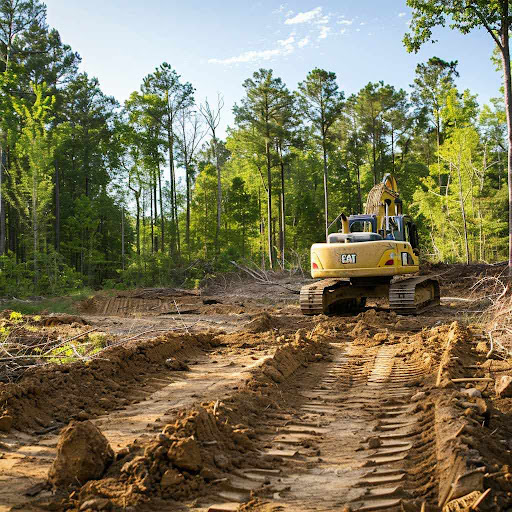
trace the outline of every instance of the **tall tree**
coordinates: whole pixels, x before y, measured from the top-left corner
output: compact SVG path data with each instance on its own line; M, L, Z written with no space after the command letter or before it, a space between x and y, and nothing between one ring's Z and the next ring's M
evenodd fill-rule
M215 246L216 254L218 254L220 249L219 244L221 224L222 196L221 171L219 158L218 143L216 132L220 122L221 111L224 105L223 97L219 94L217 98L217 108L212 108L206 98L204 105L200 105L200 111L203 116L212 136L212 147L214 154L217 177L217 213L215 239Z
M299 83L298 88L299 102L304 113L310 120L313 128L319 138L322 151L324 178L324 200L325 222L325 235L327 241L329 226L329 220L328 173L328 149L332 126L342 113L344 96L343 92L339 91L339 87L336 81L336 73L316 68L309 72L305 81Z
M272 151L278 132L278 120L282 115L282 111L289 108L288 93L286 87L280 78L274 78L272 70L261 69L254 73L252 78L245 80L243 84L246 94L242 101L240 106L235 105L233 109L236 123L240 126L250 128L254 131L258 139L264 143L264 151L267 176L267 233L268 255L270 267L274 267L273 223L272 210L272 178L273 156Z
M460 76L456 69L457 61L448 62L436 57L432 57L425 63L418 64L416 68L416 76L414 80L413 88L412 99L419 107L424 109L428 117L434 125L436 136L437 164L440 165L440 159L439 150L441 143L441 110L443 106L445 98L451 88L454 87L454 77ZM420 116L420 111L416 113Z
M189 255L190 257L190 231L191 209L191 197L192 183L194 171L194 161L198 147L205 135L205 131L202 128L200 118L195 110L194 112L191 107L184 107L178 116L178 120L179 130L177 134L178 148L178 157L185 170L186 192L186 226L185 239ZM219 172L217 172L218 178L219 181Z
M462 34L467 34L476 29L484 28L496 45L501 56L504 86L505 109L507 118L508 142L508 177L509 211L509 275L512 276L512 83L510 59L510 28L512 21L511 5L509 0L447 0L407 0L407 4L413 9L412 16L411 31L404 36L404 43L408 51L418 52L423 43L433 39L432 30L437 26L445 26L446 22L450 22L450 27L459 30Z
M194 89L189 82L182 83L178 74L168 63L164 62L151 74L144 79L144 91L159 96L162 106L162 121L161 128L165 134L169 165L171 192L171 211L172 215L171 230L171 239L170 254L180 256L180 239L178 221L177 182L176 178L174 149L175 145L175 131L178 113L183 109L194 104Z
M8 69L12 54L13 45L16 38L20 36L34 24L41 23L44 19L46 15L46 6L38 0L0 0L0 57L4 64L6 69Z
M45 85L34 86L35 102L31 109L21 102L16 102L14 106L16 110L25 123L17 144L17 148L19 156L17 176L12 181L8 197L12 204L22 212L26 224L30 227L32 242L31 251L32 255L35 287L38 283L39 271L38 265L40 240L46 235L44 230L48 222L53 189L51 168L54 148L47 127L49 122L53 101L52 97L45 95Z
M43 22L46 14L46 6L38 0L0 0L0 59L4 74L8 74L10 70L10 63L12 56L13 48L16 38L20 36L32 26ZM6 155L10 149L7 146L8 134L4 123L0 137L0 185L4 184L4 172L6 171L7 161ZM5 250L6 230L6 221L5 202L0 186L0 255L4 254Z

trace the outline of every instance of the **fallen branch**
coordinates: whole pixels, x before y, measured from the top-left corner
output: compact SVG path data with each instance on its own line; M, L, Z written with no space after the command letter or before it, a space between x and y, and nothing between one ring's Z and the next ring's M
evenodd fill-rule
M94 328L90 330L79 334L69 338L54 346L45 352L43 355L45 355L62 346L74 340L84 336L88 334L98 330L98 328Z
M266 285L279 286L295 294L300 294L300 291L289 287L285 285L269 280L265 274L266 279L263 278L256 273L256 272L233 261L231 261L232 264L252 277L261 284Z

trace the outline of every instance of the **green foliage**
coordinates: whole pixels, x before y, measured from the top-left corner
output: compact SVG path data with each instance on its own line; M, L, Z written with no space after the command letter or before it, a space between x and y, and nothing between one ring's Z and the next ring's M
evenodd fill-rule
M325 227L341 213L361 213L369 190L389 171L397 177L406 212L418 218L422 250L433 259L495 261L506 257L507 241L507 109L500 98L480 108L472 92L456 89L457 62L433 57L417 66L411 93L375 79L346 99L333 71L315 68L291 89L271 69L259 69L243 82L244 96L233 109L235 121L223 142L215 131L223 105L221 97L215 110L195 104L194 87L166 62L147 75L121 108L115 99L103 93L98 80L78 71L80 56L61 40L59 33L46 25L44 4L36 0L23 0L14 4L0 1L0 172L6 229L0 222L0 295L18 296L67 294L84 286L120 289L135 286L196 286L202 279L232 268L231 260L251 262L260 266L308 266L310 244L325 240ZM508 20L499 2L449 0L406 0L414 15L405 43L412 52L432 37L434 28L447 24L463 33L482 27L503 39ZM58 302L21 303L15 310L72 309L73 297Z
M54 295L67 293L82 288L82 276L77 272L64 263L62 257L58 256L55 252L50 250L48 254L39 254L39 261L40 275L36 286L34 286L34 271L32 265L28 262L17 262L15 256L11 253L0 257L0 296L12 294L19 298L37 294Z

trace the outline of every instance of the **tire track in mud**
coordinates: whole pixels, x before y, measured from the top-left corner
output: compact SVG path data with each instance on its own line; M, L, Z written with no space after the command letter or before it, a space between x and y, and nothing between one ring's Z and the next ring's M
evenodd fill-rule
M207 508L210 512L236 510L239 505L254 496L272 500L272 504L282 509L298 511L346 509L356 511L401 510L402 500L418 500L422 501L434 495L436 486L433 468L435 461L435 445L433 429L433 412L424 410L419 404L410 400L419 391L415 386L428 373L416 363L399 354L405 345L393 344L373 348L331 343L335 356L331 363L319 365L309 373L300 392L301 402L295 410L268 411L258 441L267 455L279 457L284 461L280 469L240 471L222 485L216 496L226 501Z
M102 431L116 451L122 449L136 439L143 440L152 436L167 423L172 422L179 411L203 400L217 399L231 393L233 389L250 376L252 370L265 362L271 355L266 354L267 350L251 347L250 352L243 350L236 354L232 353L230 347L221 347L201 354L189 360L190 369L186 372L176 371L162 371L143 376L137 388L127 390L126 398L113 398L119 403L115 409L91 419ZM36 484L44 484L49 468L55 457L59 428L47 433L33 434L17 431L2 437L0 447L6 450L0 459L0 512L9 510L15 505L26 502L28 498L24 493Z

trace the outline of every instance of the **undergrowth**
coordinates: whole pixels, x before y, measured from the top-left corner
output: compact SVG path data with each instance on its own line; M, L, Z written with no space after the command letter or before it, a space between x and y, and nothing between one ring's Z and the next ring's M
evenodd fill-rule
M66 313L71 314L76 313L75 308L75 304L94 295L95 292L89 288L83 288L62 296L31 300L13 299L2 301L0 303L0 309L10 309L18 312L22 314L26 314L31 315L43 313Z

